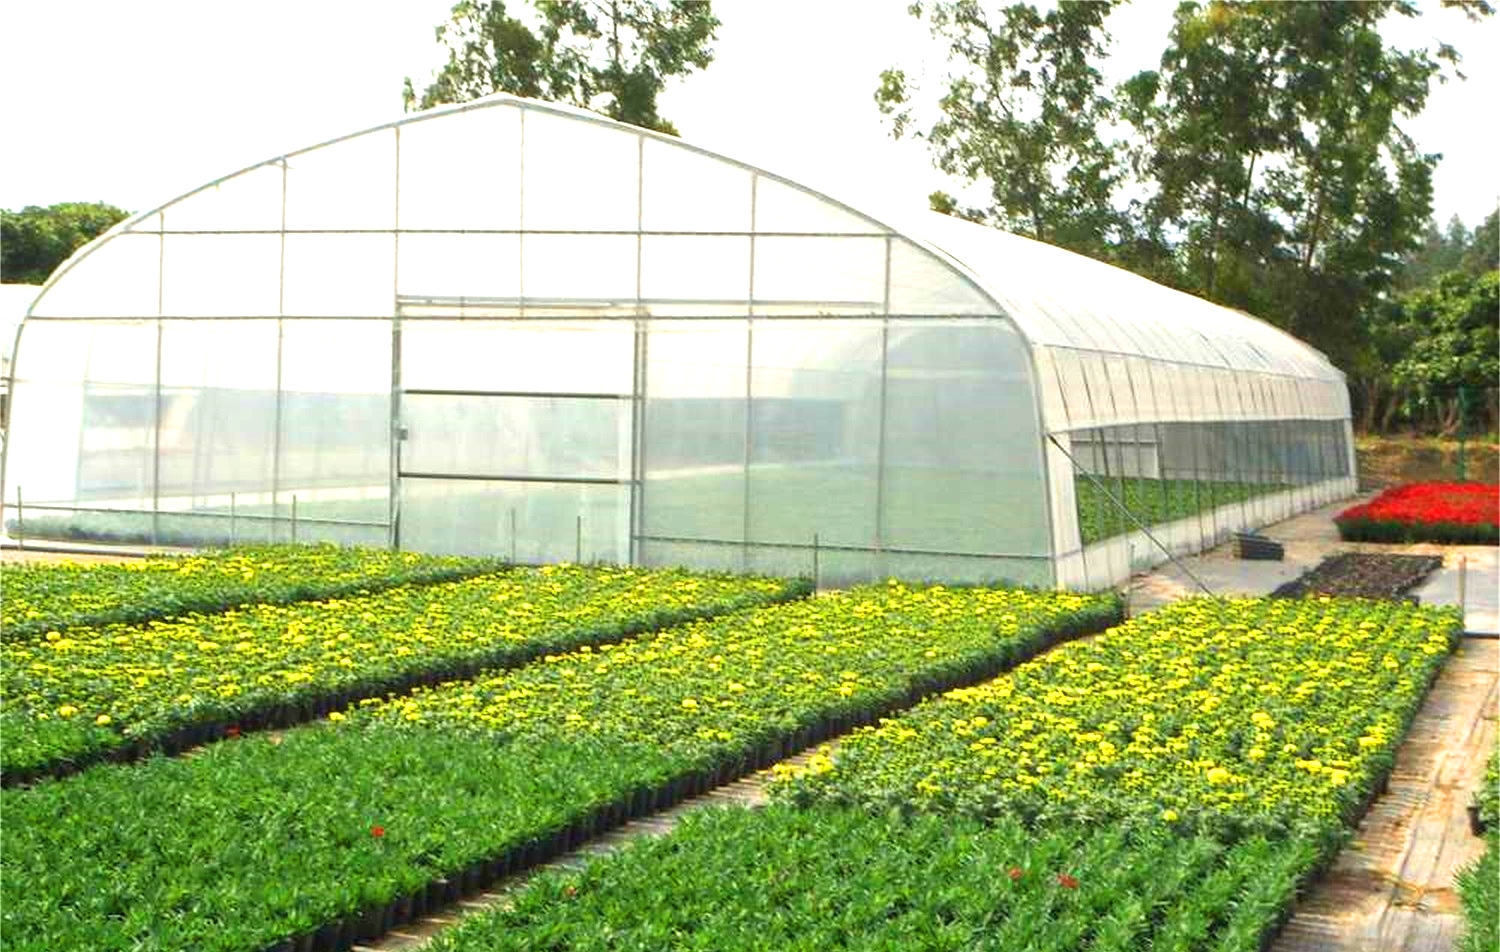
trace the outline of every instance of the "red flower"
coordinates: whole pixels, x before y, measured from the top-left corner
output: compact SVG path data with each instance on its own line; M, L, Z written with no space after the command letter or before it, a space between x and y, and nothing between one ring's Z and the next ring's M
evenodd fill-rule
M376 838L382 838L385 834L385 828L380 825L373 825L370 830L371 835Z
M1493 526L1500 522L1500 487L1494 484L1430 482L1405 485L1386 490L1370 502L1347 509L1337 515L1334 521L1365 521L1428 524L1441 523Z
M1018 867L1011 867L1008 871L1008 876L1013 881L1019 881L1023 875L1023 871Z
M1057 876L1057 883L1064 888L1071 889L1076 889L1079 884L1077 879L1066 873L1062 873Z
M563 893L565 897L571 898L575 896L577 892L576 886L569 885L564 888Z
M225 728L225 736L231 738L239 737L241 732L239 727L235 725L231 725Z

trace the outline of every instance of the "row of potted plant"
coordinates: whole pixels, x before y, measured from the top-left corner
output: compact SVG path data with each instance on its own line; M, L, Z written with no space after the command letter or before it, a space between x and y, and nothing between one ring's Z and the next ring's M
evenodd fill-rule
M132 625L80 626L0 644L0 775L10 784L71 770L100 756L132 758L148 750L174 751L224 734L295 723L341 708L356 699L526 661L544 653L619 638L697 618L810 593L807 582L636 568L549 566L366 594L286 604L259 604L217 613Z
M780 790L797 802L823 801L881 808L894 806L988 816L1009 812L1036 821L1145 817L1174 827L1206 830L1231 839L1249 832L1335 831L1358 814L1390 768L1397 744L1462 628L1456 610L1385 601L1317 599L1190 600L1141 616L1097 639L1065 645L986 684L954 691L844 740L831 770L802 772Z
M1192 602L1140 617L1100 637L1062 645L986 684L954 690L845 738L798 767L778 765L779 784L771 808L691 814L672 834L534 881L503 908L467 919L434 942L436 952L545 948L864 948L1260 950L1288 914L1297 891L1336 851L1342 829L1390 765L1395 745L1458 632L1450 611L1325 598L1302 601Z
M1058 639L1103 627L1120 617L1116 598L887 585L758 609L687 625L628 643L551 656L512 671L358 705L319 724L212 745L197 756L93 768L76 777L0 793L7 821L0 832L8 869L3 886L8 948L113 947L146 941L162 948L237 949L340 948L579 843L583 838L784 756L792 749L910 703L920 693L985 677Z
M554 871L538 876L506 906L468 918L435 939L432 952L494 952L553 948L579 950L692 948L722 950L931 949L1123 952L1140 948L1258 952L1265 934L1268 907L1282 908L1319 854L1312 842L1251 838L1232 845L1155 828L1028 827L1009 817L986 822L964 817L878 813L820 805L802 809L776 804L761 810L725 808L692 812L667 837L639 839L612 856L595 859L578 871Z
M1500 544L1500 484L1430 482L1403 485L1386 490L1369 502L1347 508L1334 518L1343 540L1391 543L1420 542L1493 545Z
M5 595L0 602L0 629L6 642L72 626L138 622L195 612L213 612L253 603L283 603L377 591L399 585L430 583L497 571L505 567L496 560L431 555L319 544L242 546L183 555L165 555L118 563L5 563L0 566L0 583Z

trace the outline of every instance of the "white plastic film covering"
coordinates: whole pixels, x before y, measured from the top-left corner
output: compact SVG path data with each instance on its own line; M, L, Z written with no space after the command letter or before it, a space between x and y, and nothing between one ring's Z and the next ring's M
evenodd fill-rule
M169 317L240 317L275 316L280 312L282 236L275 234L169 234L163 236L161 313Z
M168 205L158 220L172 231L279 231L282 226L282 204L284 177L282 163L274 162L253 168L202 189ZM136 230L161 230L159 223L155 229L145 228Z
M515 234L453 233L404 233L400 237L397 294L407 298L490 298L515 299L521 295L521 237Z
M289 156L286 160L286 229L291 230L389 230L396 224L396 144L393 130L386 128Z
M159 276L162 244L159 236L117 233L88 248L81 256L71 259L38 296L30 312L33 316L95 318L155 316L158 312Z
M633 385L634 326L630 321L498 321L421 319L402 323L402 385L404 389L466 390L517 393L572 393L630 395Z
M402 229L466 230L517 230L520 226L521 188L520 110L512 108L485 108L452 113L400 126L399 215Z
M749 233L751 226L751 171L674 144L647 138L643 150L641 228L647 231Z
M784 301L809 303L814 311L819 302L843 303L877 314L883 312L885 292L885 240L878 237L772 237L758 237L755 247L754 297L757 301L772 302Z
M590 231L635 231L639 215L639 136L622 128L605 126L539 110L527 110L524 119L524 167L522 171L523 227L529 231L567 230Z
M529 234L522 237L522 281L524 296L530 298L588 301L628 301L635 299L637 282L637 241L634 236L612 235Z
M650 300L744 301L750 292L751 242L749 237L727 236L670 236L648 235L641 238L641 297Z
M756 231L766 233L845 234L865 235L888 233L887 229L864 217L843 208L825 198L766 176L759 176L756 184L754 222Z
M161 406L158 499L162 509L227 508L230 493L245 493L248 504L254 497L271 498L276 444L277 368L277 321L253 321L164 321L162 327L161 365Z
M405 433L400 459L403 472L513 479L629 479L631 434L631 403L627 400L497 395L407 394L402 401L402 423Z
M395 238L392 234L366 233L362 234L286 234L282 305L284 314L302 317L388 317L394 313Z

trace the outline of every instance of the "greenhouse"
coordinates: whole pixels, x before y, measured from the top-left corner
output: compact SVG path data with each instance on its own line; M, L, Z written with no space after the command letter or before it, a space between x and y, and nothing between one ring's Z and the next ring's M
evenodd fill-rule
M499 96L428 112L257 164L120 224L58 269L28 311L14 355L4 474L5 524L9 533L198 544L257 539L324 539L434 552L494 554L524 562L609 562L816 575L829 584L884 576L1088 588L1111 586L1135 570L1354 492L1354 463L1345 377L1321 354L1270 325L1063 250L938 214L907 222L866 214L775 175L674 139L557 105Z

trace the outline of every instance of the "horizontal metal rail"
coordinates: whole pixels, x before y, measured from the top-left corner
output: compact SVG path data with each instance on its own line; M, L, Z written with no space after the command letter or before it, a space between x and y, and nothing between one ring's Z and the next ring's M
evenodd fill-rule
M963 552L946 550L882 547L841 544L832 544L819 541L815 548L826 551L860 553L983 559L1004 559L1044 561L1049 557L1043 554L1028 554L981 552ZM810 538L808 542L771 542L671 536L648 534L638 534L634 538L640 541L676 544L702 544L729 547L743 547L789 550L811 550L814 546Z
M461 474L455 473L412 472L402 471L397 474L401 479L412 479L495 482L630 486L634 480L604 477L572 477L550 476Z
M522 398L621 401L634 400L634 394L624 393L554 392L546 391L502 391L422 388L420 389L403 389L400 393L404 396L429 396Z
M98 514L170 517L191 517L208 519L264 521L273 522L291 522L290 516L242 512L186 510L120 509L28 503L24 507L25 512L37 511ZM347 519L304 517L299 515L296 521L300 524L333 525L372 528L389 528L389 523Z

